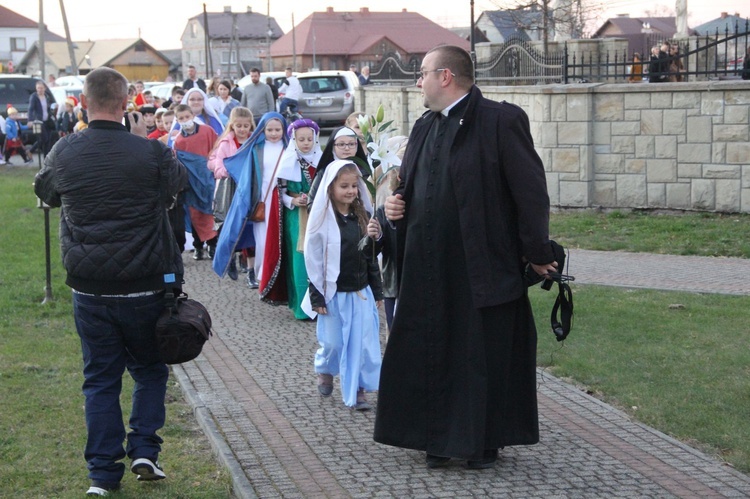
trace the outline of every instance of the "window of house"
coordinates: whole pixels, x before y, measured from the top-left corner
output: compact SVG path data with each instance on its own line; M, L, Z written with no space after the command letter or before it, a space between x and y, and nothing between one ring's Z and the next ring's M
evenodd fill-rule
M221 63L224 64L230 63L231 64L235 64L237 61L237 55L236 51L231 51L231 62L230 59L230 51L222 51L221 54Z
M191 52L190 51L186 51L185 53L185 57L186 61L185 62L189 64L192 62Z
M191 32L191 37L194 38L197 36L197 25L194 21L190 26Z
M26 51L26 39L22 37L13 37L10 39L11 43L11 51Z

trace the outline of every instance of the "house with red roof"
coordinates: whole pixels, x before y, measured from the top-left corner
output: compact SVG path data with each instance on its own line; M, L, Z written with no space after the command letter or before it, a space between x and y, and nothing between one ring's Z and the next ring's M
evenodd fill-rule
M399 12L372 12L366 6L355 12L339 12L330 7L324 12L314 12L271 45L270 52L276 68L291 67L297 71L306 71L314 68L322 70L346 70L353 64L360 68L366 65L377 65L386 54L395 53L405 61L413 57L422 58L429 50L440 44L457 45L469 50L469 41L415 12L408 12L405 8Z
M0 72L13 72L25 54L39 38L39 26L38 22L23 16L1 5L0 6ZM46 30L44 41L65 41L63 37Z

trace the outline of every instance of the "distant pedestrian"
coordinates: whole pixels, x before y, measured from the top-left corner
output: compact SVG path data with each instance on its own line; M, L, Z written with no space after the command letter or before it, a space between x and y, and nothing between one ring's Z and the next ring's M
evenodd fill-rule
M198 88L205 93L207 89L205 81L202 79L197 77L197 72L195 66L191 64L188 67L188 78L183 82L182 87L186 91L192 88Z
M275 111L275 102L273 98L273 93L268 85L260 81L260 70L257 68L252 68L250 72L251 79L251 83L245 86L241 100L241 105L250 109L253 114L256 118L262 117L265 113Z
M370 80L370 70L369 66L364 66L361 71L362 72L358 76L359 81L362 86L368 85L371 83Z
M12 106L7 109L8 118L5 121L5 129L4 158L5 163L9 162L12 155L16 153L20 155L26 164L30 164L32 160L26 152L22 139L20 125L18 121L18 111Z

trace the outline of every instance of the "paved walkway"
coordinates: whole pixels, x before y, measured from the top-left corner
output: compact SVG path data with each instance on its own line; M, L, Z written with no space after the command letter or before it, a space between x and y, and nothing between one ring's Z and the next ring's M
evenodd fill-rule
M186 256L187 292L205 303L213 315L215 334L198 359L173 369L218 455L232 473L236 496L244 498L393 497L405 498L462 497L584 498L621 497L750 497L750 477L715 459L633 420L621 412L545 372L538 371L541 441L538 445L504 449L494 470L470 471L458 465L435 471L425 469L423 453L378 445L371 440L375 412L359 413L346 409L337 396L325 399L318 396L311 364L316 345L314 323L295 321L287 310L260 303L255 293L246 288L243 281L219 280L210 269L210 261L195 262ZM598 252L575 250L570 257L570 272L579 284L590 283L750 295L750 261Z

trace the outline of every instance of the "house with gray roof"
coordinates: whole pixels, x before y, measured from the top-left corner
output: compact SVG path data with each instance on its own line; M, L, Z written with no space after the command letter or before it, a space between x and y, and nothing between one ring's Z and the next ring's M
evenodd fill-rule
M263 71L269 71L271 63L268 54L269 45L281 37L284 33L274 18L260 13L253 12L250 6L243 12L233 12L229 5L221 12L208 12L205 17L203 13L194 16L189 19L181 37L182 45L181 49L182 73L187 74L188 65L194 65L200 78L208 79L214 75L219 75L237 80L249 72L250 68L257 67ZM208 42L208 62L206 56L206 42Z
M542 39L543 18L542 13L538 8L528 8L530 9L486 11L482 12L476 22L476 27L484 33L488 41L494 43L504 43L512 38L527 41L534 41Z

